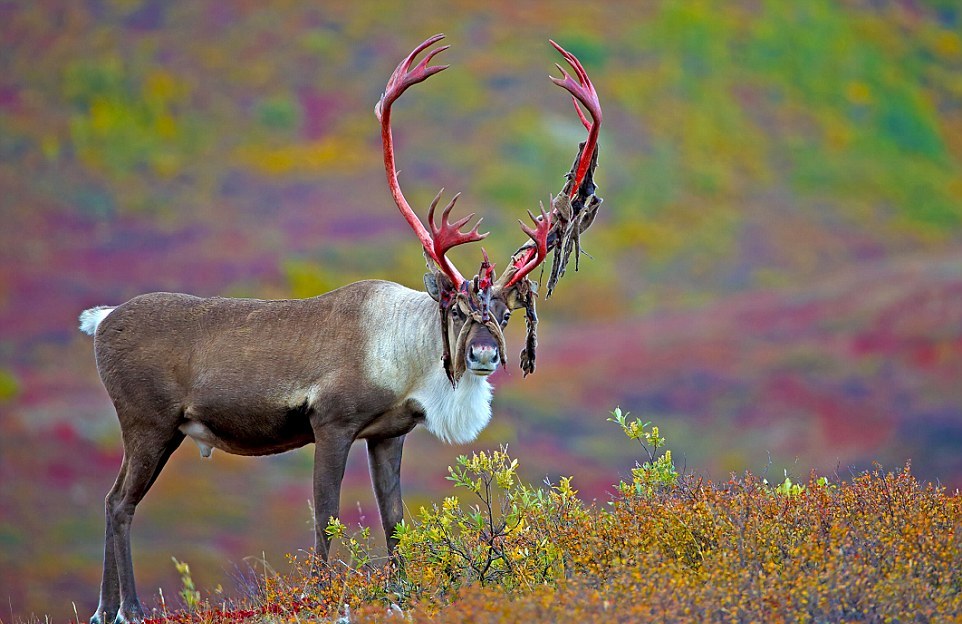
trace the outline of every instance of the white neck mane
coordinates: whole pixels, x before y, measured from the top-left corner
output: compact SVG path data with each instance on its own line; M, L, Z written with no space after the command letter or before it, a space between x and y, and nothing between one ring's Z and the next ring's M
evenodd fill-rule
M466 443L475 439L488 423L491 417L492 388L487 379L470 373L465 373L453 389L439 361L437 366L438 374L426 377L422 384L408 397L415 399L424 407L426 414L425 425L429 431L444 442L453 443Z
M397 393L402 400L415 399L422 405L426 414L426 427L435 436L448 443L465 443L474 440L491 419L492 387L486 378L465 372L455 388L451 385L441 363L441 346L437 305L426 293L414 291L393 283L383 283L377 295L371 297L364 315L370 324L366 367L371 380Z

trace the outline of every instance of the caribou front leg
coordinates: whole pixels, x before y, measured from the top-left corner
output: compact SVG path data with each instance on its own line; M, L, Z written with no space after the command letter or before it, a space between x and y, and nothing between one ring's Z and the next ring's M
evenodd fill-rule
M315 428L314 489L314 507L315 553L320 560L327 561L329 554L329 539L325 530L331 518L338 516L341 486L348 454L354 437L346 432Z
M403 508L400 481L400 472L404 435L395 438L368 439L369 468L389 553L393 555L398 541L393 535L396 526L403 519Z

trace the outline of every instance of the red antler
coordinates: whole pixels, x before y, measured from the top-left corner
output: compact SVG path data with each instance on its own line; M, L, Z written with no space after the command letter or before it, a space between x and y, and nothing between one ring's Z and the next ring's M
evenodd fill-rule
M560 65L556 65L562 74L562 78L548 77L556 84L564 88L571 94L575 109L579 118L589 133L571 173L571 185L565 202L568 207L567 211L559 210L558 201L551 213L555 217L548 226L543 225L549 220L537 221L539 237L542 228L556 226L565 232L556 232L552 245L557 248L561 248L563 241L571 236L575 238L590 222L584 225L575 221L571 212L571 202L579 193L587 175L592 166L592 160L596 151L602 114L599 98L583 66L577 58L552 40L548 41L558 50L575 71L578 78L577 83ZM528 229L522 227L535 244L527 243L513 258L512 265L519 269L509 282L513 285L545 259L547 243L542 244ZM558 277L557 272L566 262L568 252L565 252L561 265L553 268L548 290L549 295ZM578 104L580 102L587 109L593 121L587 119ZM572 226L578 228L578 232L568 233ZM555 265L560 261L556 256Z
M400 63L388 81L385 91L375 108L375 114L381 122L384 161L389 187L396 203L405 219L414 231L428 256L452 281L456 286L460 286L465 280L444 254L454 246L481 240L488 235L478 233L478 224L468 232L459 231L474 215L449 223L448 217L458 198L457 194L442 212L440 228L434 225L434 212L440 197L440 192L432 203L429 214L430 232L425 228L404 197L398 182L390 123L391 106L408 87L423 81L435 74L447 69L448 65L438 66L428 66L432 58L449 47L445 45L431 50L418 65L410 69L415 57L430 46L444 38L444 34L438 34L421 43Z
M562 74L562 78L548 77L556 84L571 93L578 116L589 133L579 160L570 194L572 198L576 195L583 181L588 169L596 147L602 118L602 112L597 94L585 70L576 57L552 40L548 40L551 45L558 50L575 71L578 78L578 83L557 63L556 66ZM589 123L577 103L584 105L593 119L593 123Z
M434 218L435 210L441 196L442 189L436 196L431 205L428 216L429 223L433 240L433 254L432 258L438 265L453 281L455 285L460 286L465 280L445 256L446 252L453 247L463 244L483 240L489 233L479 234L478 228L483 218L479 218L474 227L469 232L462 232L461 228L474 218L474 212L452 223L448 221L449 216L461 193L455 195L442 212L440 226L436 226Z
M515 266L518 266L518 270L508 281L504 288L509 288L523 278L544 261L547 255L547 238L552 227L551 217L545 211L542 204L540 217L536 217L528 210L528 215L535 224L534 230L519 220L522 229L535 244L533 250L523 257L517 260Z

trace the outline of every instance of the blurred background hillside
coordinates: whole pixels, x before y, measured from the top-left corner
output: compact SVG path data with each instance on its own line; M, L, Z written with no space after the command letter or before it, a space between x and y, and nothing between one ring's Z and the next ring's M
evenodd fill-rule
M962 13L957 0L585 2L239 2L146 0L0 1L0 604L4 619L47 613L59 620L89 615L97 603L103 531L102 500L121 462L120 429L95 369L91 340L75 330L79 311L154 290L267 298L312 296L360 278L385 278L420 289L424 259L387 193L373 107L398 60L429 34L447 32L449 71L412 90L396 105L394 123L402 181L411 203L425 209L439 186L464 192L460 209L480 212L492 234L485 247L502 261L523 239L515 220L557 190L584 134L566 96L545 78L558 58L546 41L552 37L581 58L606 110L597 180L605 204L583 244L591 255L541 308L539 370L523 382L516 364L524 327L510 328L510 369L497 373L493 422L474 447L508 444L530 482L569 474L586 497L600 499L633 464L636 452L604 418L616 404L663 427L679 467L717 479L749 469L771 475L848 474L877 462L895 468L910 460L917 476L956 488L962 485ZM310 450L261 459L200 455L185 443L139 510L132 537L141 596L175 596L178 582L170 557L188 561L201 588L236 592L252 555L283 569L283 554L310 546ZM420 430L410 436L403 470L407 504L414 509L450 492L444 469L469 448L445 446ZM341 502L347 519L378 525L362 449L355 449ZM478 251L455 252L465 271L476 266Z

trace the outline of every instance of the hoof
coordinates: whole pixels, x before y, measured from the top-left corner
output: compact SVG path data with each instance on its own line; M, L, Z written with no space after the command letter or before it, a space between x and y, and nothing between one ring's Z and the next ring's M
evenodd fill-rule
M113 622L113 624L142 624L145 618L143 611L139 604L132 608L121 608Z
M117 609L99 609L89 620L89 624L111 624L116 618Z

